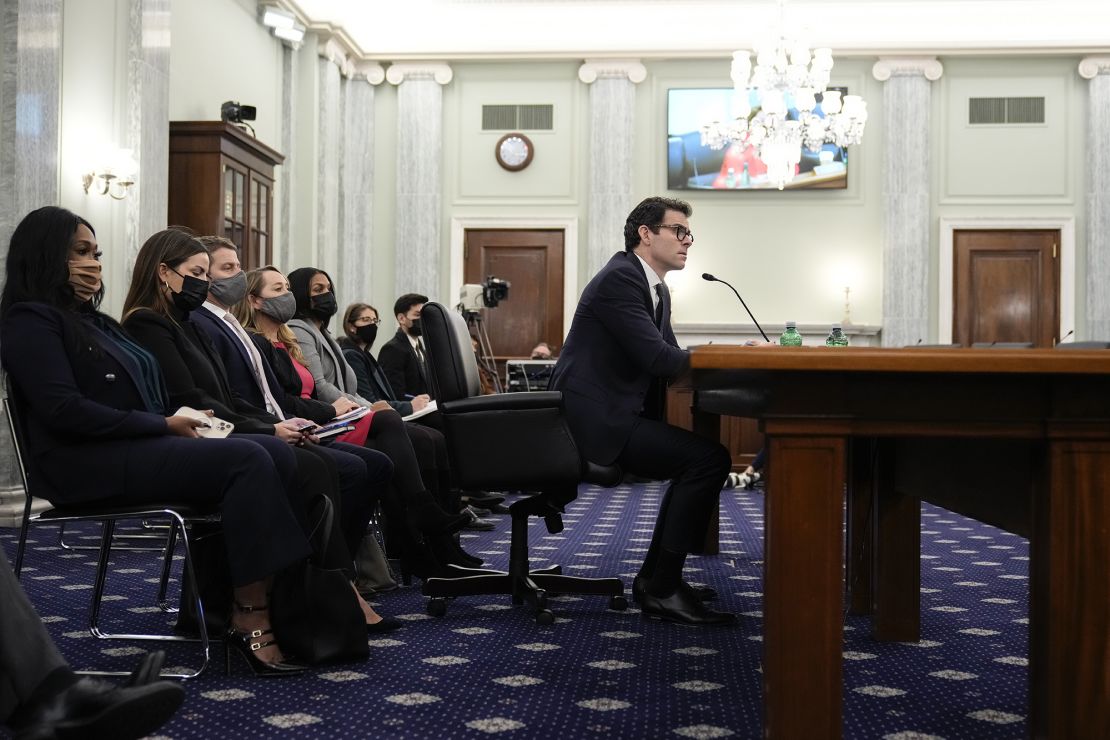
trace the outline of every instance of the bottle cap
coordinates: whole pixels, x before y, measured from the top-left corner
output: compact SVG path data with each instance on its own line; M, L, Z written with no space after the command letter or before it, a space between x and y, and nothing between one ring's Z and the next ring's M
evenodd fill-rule
M831 328L834 331L842 330L840 329L842 328L840 324L833 324Z
M796 322L794 321L786 321L785 325L786 325L787 330L788 329L796 328Z

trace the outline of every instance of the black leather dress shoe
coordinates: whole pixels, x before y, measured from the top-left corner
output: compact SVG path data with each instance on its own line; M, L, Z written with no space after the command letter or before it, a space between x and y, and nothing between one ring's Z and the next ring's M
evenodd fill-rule
M737 617L732 613L716 611L708 608L687 589L679 588L669 597L657 597L648 592L641 594L640 607L644 615L672 622L693 626L724 625L733 624Z
M15 737L19 740L29 740L33 738L67 738L129 740L151 734L169 719L182 703L185 693L180 685L166 681L157 681L140 686L120 686L90 678L84 678L44 704L16 730Z
M693 586L683 581L682 586L690 590L699 601L708 601L716 599L718 595L715 589L705 586ZM645 591L646 583L646 579L641 576L637 576L633 579L632 588L632 593L633 601L638 604L642 595Z

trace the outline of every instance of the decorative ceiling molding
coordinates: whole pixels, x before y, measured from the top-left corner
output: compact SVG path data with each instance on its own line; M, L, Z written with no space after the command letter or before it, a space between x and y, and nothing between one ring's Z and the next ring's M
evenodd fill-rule
M1110 74L1110 56L1089 56L1081 60L1078 66L1078 71L1081 77L1085 79L1090 80L1101 74Z
M385 81L386 74L385 69L381 64L371 61L363 61L361 62L355 62L350 65L352 67L351 72L348 76L351 79L363 79L372 85L378 85Z
M390 65L385 74L388 81L394 85L398 85L408 78L430 78L435 80L438 84L443 85L450 83L453 78L453 70L448 64L441 62L401 62Z
M626 78L636 85L642 82L648 77L646 67L639 60L631 59L588 59L579 67L578 76L583 83L591 84L599 78Z
M514 0L510 2L476 2L472 0L381 0L372 3L347 0L259 0L260 5L276 5L294 13L307 29L337 37L351 59L401 62L435 60L673 59L728 58L735 49L755 48L777 21L779 12L771 0L687 0L681 3L616 0ZM1110 53L1110 2L1097 0L790 0L786 5L787 27L811 46L830 46L836 58L997 55L1104 55Z
M872 74L875 79L881 82L885 82L893 76L908 75L906 76L922 75L929 81L934 82L940 79L943 73L943 65L934 57L882 57L873 65Z

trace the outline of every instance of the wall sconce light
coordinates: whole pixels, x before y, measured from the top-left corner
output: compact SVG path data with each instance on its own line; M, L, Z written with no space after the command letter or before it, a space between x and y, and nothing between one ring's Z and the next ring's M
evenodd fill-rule
M306 30L304 26L296 21L296 17L292 12L273 5L265 5L260 10L260 20L263 25L269 28L275 37L287 42L296 49L303 41Z
M95 192L96 194L105 195L117 200L122 200L126 198L130 189L135 183L135 177L138 167L130 149L119 149L112 154L103 165L82 175L83 188L85 193Z

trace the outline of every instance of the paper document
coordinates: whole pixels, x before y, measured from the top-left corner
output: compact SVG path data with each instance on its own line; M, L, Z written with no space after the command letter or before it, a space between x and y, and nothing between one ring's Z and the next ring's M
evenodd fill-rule
M435 400L431 400L426 406L419 411L415 411L411 414L402 417L404 421L411 421L422 417L437 411L437 405Z

